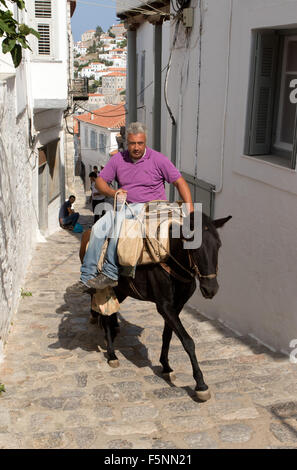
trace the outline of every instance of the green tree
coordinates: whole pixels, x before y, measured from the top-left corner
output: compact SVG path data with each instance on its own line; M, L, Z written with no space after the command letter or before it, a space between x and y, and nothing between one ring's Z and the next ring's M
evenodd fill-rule
M127 45L127 39L124 39L124 40L120 42L119 47L121 48L125 48Z
M104 32L101 26L97 26L96 29L95 37L100 38L101 34L105 33Z
M96 52L97 48L96 43L94 40L93 43L87 50L87 54L97 53Z
M13 12L8 9L6 2L6 0L0 0L0 38L4 38L2 44L2 52L5 54L10 53L15 67L18 67L22 58L22 49L31 49L27 40L26 36L32 34L39 38L39 33L25 24L21 24L13 18ZM11 0L20 10L25 10L25 4L24 0Z
M90 93L94 93L96 92L98 87L101 86L102 86L102 79L99 80L101 81L94 80L94 82L90 85L89 89Z

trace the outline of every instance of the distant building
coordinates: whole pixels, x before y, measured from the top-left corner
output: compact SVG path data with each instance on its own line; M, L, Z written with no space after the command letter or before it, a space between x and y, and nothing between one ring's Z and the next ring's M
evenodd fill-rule
M102 107L106 104L104 95L99 93L90 93L89 96L88 103L90 111L93 110L98 109Z
M114 25L110 28L110 32L114 34L116 37L121 36L123 36L126 31L126 28L125 28L123 23L118 24Z
M89 41L95 38L95 35L96 31L94 30L89 30L85 32L84 32L81 37L81 39L84 43L84 41Z
M84 42L80 41L79 41L75 43L74 44L74 52L81 55L85 54L87 50L87 48Z
M126 73L118 72L112 72L105 75L102 78L102 91L104 95L112 95L116 93L119 88L126 88Z
M94 165L103 166L108 162L110 156L110 152L117 151L118 147L116 138L120 131L121 126L125 126L125 120L126 112L124 104L115 106L113 105L107 105L99 109L95 109L93 113L87 113L76 117L78 124L79 151L81 159L85 166L87 173L91 171Z

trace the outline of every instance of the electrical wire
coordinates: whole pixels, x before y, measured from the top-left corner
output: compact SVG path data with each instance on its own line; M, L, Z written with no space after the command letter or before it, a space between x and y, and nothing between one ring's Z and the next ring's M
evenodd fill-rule
M171 66L172 56L175 45L177 39L179 26L180 22L180 20L178 17L175 28L175 32L172 46L167 66L167 70L164 85L164 96L165 104L167 109L173 125L175 125L176 121L171 110L168 99L168 89L167 91L168 86L168 82L169 74Z

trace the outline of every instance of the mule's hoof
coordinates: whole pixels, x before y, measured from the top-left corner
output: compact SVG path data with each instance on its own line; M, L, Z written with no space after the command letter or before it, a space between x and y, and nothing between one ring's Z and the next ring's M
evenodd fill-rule
M174 371L170 371L172 372L163 372L162 375L164 379L172 382L176 380L176 377Z
M118 368L120 364L119 361L120 360L112 360L108 361L109 366L113 368Z
M197 391L197 390L195 391L197 398L201 401L206 401L210 399L211 398L211 394L209 389L208 389L204 391Z

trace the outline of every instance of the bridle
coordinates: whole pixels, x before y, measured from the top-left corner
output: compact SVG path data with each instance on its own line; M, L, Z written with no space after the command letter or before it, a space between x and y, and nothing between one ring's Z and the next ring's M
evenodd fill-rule
M218 269L218 264L216 268L216 273L214 274L203 275L200 271L198 266L194 261L189 250L188 249L188 254L190 265L191 268L195 271L195 275L197 275L199 279L214 279L217 277Z

